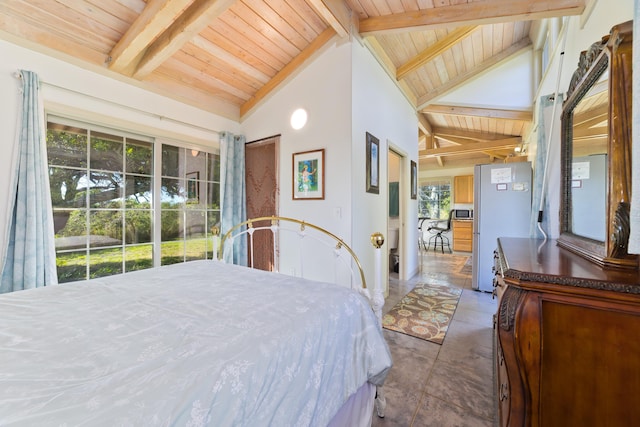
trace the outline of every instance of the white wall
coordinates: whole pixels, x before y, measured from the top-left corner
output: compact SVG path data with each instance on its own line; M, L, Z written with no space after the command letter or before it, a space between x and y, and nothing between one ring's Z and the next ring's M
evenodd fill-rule
M417 119L415 111L366 47L354 40L353 45L353 98L352 155L354 167L351 172L353 192L353 235L360 237L353 243L358 253L371 254L369 236L374 231L384 232L387 228L387 212L388 200L387 153L390 146L399 154L404 156L401 168L403 187L400 188L401 220L404 232L400 237L399 254L401 258L400 279L409 278L418 272L417 233L417 200L410 198L410 160L418 162L418 150ZM380 194L366 193L365 162L366 158L365 139L366 131L380 139ZM388 272L386 256L383 265ZM372 265L372 258L367 258L368 265Z
M279 214L305 220L321 226L342 238L351 245L350 217L352 213L350 187L348 183L348 172L351 168L350 143L351 110L350 87L350 49L348 44L337 46L330 42L330 49L325 49L295 76L275 92L243 120L242 129L248 141L280 134L279 171ZM292 200L292 154L318 149L325 149L325 200ZM290 115L298 108L304 108L308 114L307 124L301 130L293 130L290 125Z
M533 70L531 66L533 57L533 49L524 51L510 59L475 78L470 83L465 83L464 87L457 89L438 99L435 103L463 106L479 106L490 108L527 109L531 108L533 96Z
M106 76L24 48L0 39L0 91L2 98L0 105L0 148L3 154L0 158L0 238L0 252L4 251L10 180L13 173L11 160L17 133L16 126L20 101L20 81L13 75L21 69L37 73L42 83L42 93L46 112L118 127L151 136L158 136L185 141L192 146L218 146L217 131L226 130L239 133L240 127L238 123L152 93Z
M244 119L241 125L248 141L281 134L279 215L306 219L325 227L344 239L356 252L365 270L368 284L373 282L374 251L369 236L377 230L386 234L388 197L387 180L387 148L390 143L409 159L417 160L417 121L414 111L367 49L358 42L341 41L320 53L308 65ZM291 170L292 153L325 148L325 200L293 201L291 193L292 180ZM365 193L365 135L367 131L380 139L380 195ZM407 274L412 275L417 271L417 233L417 202L406 198L404 210L406 228L410 233L404 240L412 243L407 250ZM307 125L299 131L292 130L289 123L291 113L298 107L306 108L309 117ZM408 164L403 171L405 182L409 182L409 169ZM383 257L384 271L388 271L387 258Z

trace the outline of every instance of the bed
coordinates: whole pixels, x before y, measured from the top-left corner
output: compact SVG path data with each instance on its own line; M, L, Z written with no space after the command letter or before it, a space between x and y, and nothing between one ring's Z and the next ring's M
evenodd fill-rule
M371 305L372 298L364 283L360 289L234 265L214 260L202 260L67 284L0 295L0 426L64 425L227 426L353 426L370 424L375 394L391 366L391 357L380 328L380 322Z

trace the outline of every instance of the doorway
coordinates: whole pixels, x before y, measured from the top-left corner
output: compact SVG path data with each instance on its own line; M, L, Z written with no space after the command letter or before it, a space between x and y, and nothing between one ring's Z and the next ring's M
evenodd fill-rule
M247 143L245 149L246 206L247 218L278 216L279 187L278 182L278 157L280 136L271 137ZM253 239L253 267L268 271L273 271L275 266L272 232L267 231L255 232ZM257 222L254 226L263 226L270 224ZM252 259L251 249L249 245L249 259Z
M402 217L403 207L403 203L401 195L405 194L403 190L404 186L402 179L403 175L402 170L403 156L397 152L390 148L388 152L388 217L387 224L389 271L390 275L400 278L404 276L403 267L402 250L403 222Z

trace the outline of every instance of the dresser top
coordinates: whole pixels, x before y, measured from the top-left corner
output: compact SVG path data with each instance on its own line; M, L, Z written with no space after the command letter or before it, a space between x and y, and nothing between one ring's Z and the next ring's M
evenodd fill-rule
M556 240L552 239L545 241L541 239L515 238L498 238L498 245L500 260L504 276L523 281L538 282L573 286L583 288L606 290L640 295L640 271L636 270L612 269L605 269L567 250L557 246Z

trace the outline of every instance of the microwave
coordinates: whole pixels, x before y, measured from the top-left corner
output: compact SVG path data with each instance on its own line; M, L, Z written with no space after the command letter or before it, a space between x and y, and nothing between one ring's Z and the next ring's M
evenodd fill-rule
M473 210L471 209L455 209L454 211L454 215L453 215L455 219L472 219L473 217Z

